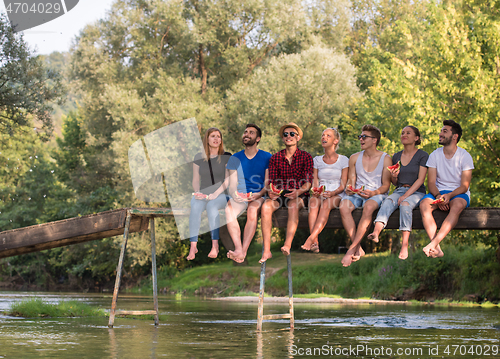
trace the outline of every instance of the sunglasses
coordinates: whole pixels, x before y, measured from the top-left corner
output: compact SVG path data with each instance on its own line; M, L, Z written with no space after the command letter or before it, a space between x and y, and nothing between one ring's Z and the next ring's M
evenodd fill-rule
M377 138L373 136L361 135L356 136L358 137L358 140L364 139L363 140L367 138Z
M295 137L293 136L298 135L298 133L294 132L283 132L283 137L288 137L290 134L290 137Z

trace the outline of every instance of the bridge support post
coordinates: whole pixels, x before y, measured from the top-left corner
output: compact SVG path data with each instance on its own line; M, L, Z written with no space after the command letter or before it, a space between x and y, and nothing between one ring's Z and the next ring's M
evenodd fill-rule
M159 323L158 299L157 286L156 252L155 235L155 223L154 216L149 217L149 227L151 240L152 272L153 292L154 310L133 311L127 311L123 310L117 311L116 309L119 289L120 287L123 267L123 263L127 244L132 211L128 211L124 231L124 235L118 264L112 303L108 325L109 328L113 328L116 315L154 315L154 323L156 327ZM140 210L135 210L135 215L138 214L147 215L147 213L140 213Z
M120 254L119 261L117 267L117 273L114 290L112 303L108 325L108 327L113 328L116 311L116 306L121 279L121 275L123 267L123 263L128 239L129 230L131 218L131 214L130 211L127 211L127 215L125 225L123 237L123 241Z
M156 327L159 323L158 302L157 285L157 278L156 255L155 232L155 222L154 217L151 217L150 220L151 244L152 268L153 295L154 303L154 309L156 313L154 315L154 321Z
M277 319L290 319L290 329L294 329L294 318L293 295L292 270L291 260L291 254L286 256L287 262L288 280L289 294L289 313L283 314L265 315L263 314L264 298L265 276L266 262L261 263L260 283L259 298L258 306L257 327L257 331L262 331L262 323L264 320Z

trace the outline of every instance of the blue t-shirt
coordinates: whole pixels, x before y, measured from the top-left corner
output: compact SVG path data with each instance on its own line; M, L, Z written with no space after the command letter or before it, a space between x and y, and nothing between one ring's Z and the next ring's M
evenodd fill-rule
M238 178L238 184L237 189L239 192L246 193L250 192L255 193L261 191L264 186L265 174L266 169L269 167L269 161L272 156L269 152L259 150L255 156L251 159L248 159L243 150L236 153L230 157L226 168L229 170L237 170Z

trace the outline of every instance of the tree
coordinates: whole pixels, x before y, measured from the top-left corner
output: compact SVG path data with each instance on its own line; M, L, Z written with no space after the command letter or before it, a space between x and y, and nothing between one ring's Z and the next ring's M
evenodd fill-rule
M320 0L308 2L308 8L300 0L256 0L234 1L190 0L150 1L129 0L116 3L107 18L87 27L78 38L72 52L72 75L81 91L82 105L82 131L86 132L89 146L95 148L95 163L102 161L101 167L116 173L115 183L126 186L128 194L131 190L126 162L127 147L146 134L165 125L194 116L204 128L206 123L217 126L222 122L225 92L240 81L248 81L257 69L266 66L270 60L284 50L300 50L317 41L340 44L347 22L345 1L336 7L333 2Z
M248 83L241 81L228 95L225 114L226 122L225 127L229 133L228 140L235 150L240 147L239 139L246 123L257 123L262 127L265 139L261 148L274 153L283 147L281 141L276 135L281 126L289 122L295 122L301 127L305 134L300 143L302 148L314 153L319 153L321 149L320 139L322 131L327 127L339 127L340 131L350 132L350 124L344 121L343 115L349 111L349 105L361 96L355 82L355 70L347 57L323 46L317 45L299 54L283 55L272 59L267 66L256 71ZM342 154L347 149L341 147Z
M471 187L471 205L476 206L498 206L500 202L499 188L500 166L500 137L498 129L498 116L500 112L499 33L500 20L499 3L495 1L464 1L428 5L425 21L397 21L382 34L389 41L402 43L404 51L390 51L379 48L363 50L363 62L371 64L361 70L367 80L366 96L358 103L353 118L364 123L372 123L380 127L383 133L382 148L391 153L401 149L398 139L401 128L409 124L418 127L422 135L422 148L430 153L438 147L438 134L444 119L452 119L461 124L464 133L459 145L471 153L475 166ZM488 233L462 233L454 237L455 241L479 241L492 245L496 238ZM374 50L381 56L369 57Z
M352 62L359 70L357 74L357 84L363 92L373 85L370 73L376 70L378 62L385 64L390 63L393 56L401 54L406 57L411 51L407 41L409 35L416 41L423 35L423 28L427 15L427 5L431 2L427 0L407 1L403 0L352 0L352 7L353 18L351 30L346 37L346 52L350 57Z
M41 60L31 52L21 35L15 34L5 15L0 13L0 126L11 134L16 126L32 127L31 119L49 135L52 129L52 124L50 115L51 109L51 102L58 100L62 93L58 74L46 69Z

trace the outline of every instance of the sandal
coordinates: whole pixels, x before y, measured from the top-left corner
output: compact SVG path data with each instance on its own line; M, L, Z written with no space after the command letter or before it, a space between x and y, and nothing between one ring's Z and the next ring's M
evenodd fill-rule
M310 251L314 253L319 253L320 249L319 251L319 245L317 243L313 243L310 248Z

